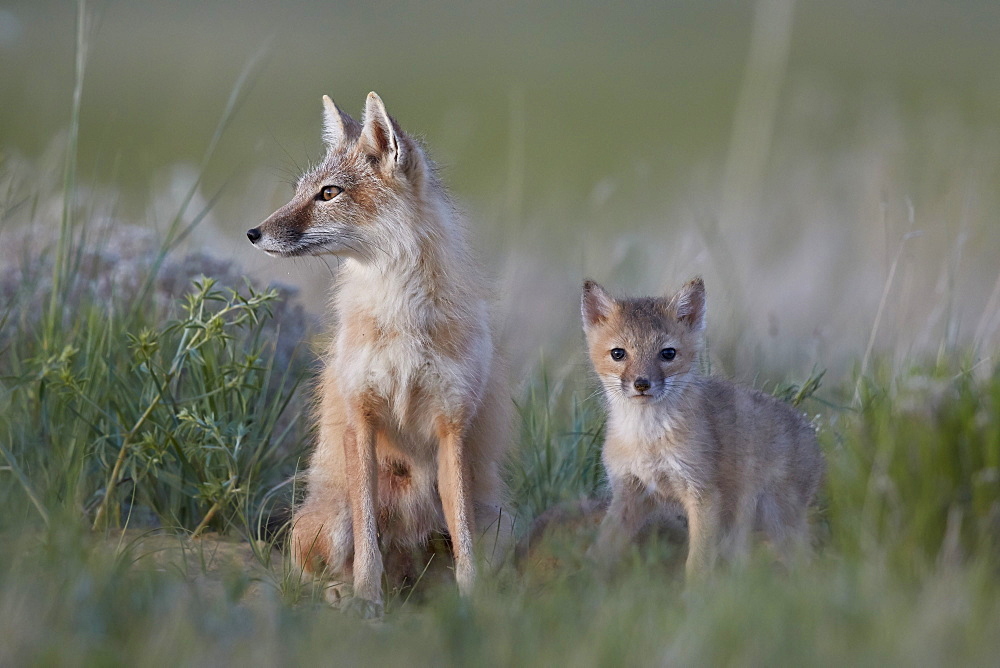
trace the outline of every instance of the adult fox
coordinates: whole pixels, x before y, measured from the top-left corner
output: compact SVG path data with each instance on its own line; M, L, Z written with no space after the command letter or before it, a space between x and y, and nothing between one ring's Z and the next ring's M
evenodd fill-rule
M336 324L317 391L318 440L307 474L307 498L293 513L292 555L299 567L331 579L330 597L339 604L353 582L352 606L365 616L382 615L383 550L402 555L425 544L432 532L446 529L452 540L457 582L463 595L472 589L476 573L473 543L477 533L490 541L483 554L502 560L509 544L512 522L503 508L505 493L499 471L510 439L512 405L504 362L498 354L487 296L463 230L463 224L419 143L401 130L374 91L368 95L362 124L354 120L324 95L324 138L327 150L324 159L300 178L292 200L246 234L255 247L280 257L333 254L342 259L332 303Z

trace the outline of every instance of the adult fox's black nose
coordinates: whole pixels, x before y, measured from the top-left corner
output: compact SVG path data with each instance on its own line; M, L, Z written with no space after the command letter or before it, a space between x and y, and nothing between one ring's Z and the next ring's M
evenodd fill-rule
M251 243L255 243L261 238L262 234L259 228L253 228L247 231L247 237Z
M644 392L650 389L651 385L648 379L641 377L637 377L634 381L633 385L636 390L640 392Z

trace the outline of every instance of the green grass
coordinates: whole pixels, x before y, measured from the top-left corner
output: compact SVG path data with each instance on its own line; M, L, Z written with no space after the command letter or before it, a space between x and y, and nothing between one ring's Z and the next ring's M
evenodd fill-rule
M459 600L440 553L435 574L390 599L386 621L371 626L330 610L269 543L248 539L275 495L288 502L287 480L306 441L302 402L289 402L299 381L309 374L303 361L278 373L264 327L278 296L246 285L239 290L202 278L172 303L147 311L77 290L70 270L63 297L76 300L57 328L29 307L56 297L26 277L6 309L0 375L0 431L2 435L0 547L0 664L329 663L368 662L526 664L718 664L930 662L988 663L1000 648L1000 418L1000 368L954 355L902 369L876 358L860 381L824 389L818 402L819 373L800 383L775 384L773 392L815 413L830 470L815 519L818 551L811 565L784 573L763 556L742 572L721 572L706 584L685 588L677 566L680 546L657 538L634 550L615 575L601 576L582 557L594 533L586 524L553 531L547 542L481 585L471 600ZM523 532L532 518L555 504L601 493L599 447L603 421L598 401L542 370L518 398L523 431L507 472ZM69 243L70 253L84 259L87 250ZM858 408L845 407L860 387ZM191 538L209 527L209 537Z
M594 396L584 401L560 384L553 385L544 370L538 379L529 384L518 404L521 426L520 442L508 467L508 477L512 495L516 501L522 526L548 508L560 503L597 495L601 491L604 480L600 454L603 425L599 402Z

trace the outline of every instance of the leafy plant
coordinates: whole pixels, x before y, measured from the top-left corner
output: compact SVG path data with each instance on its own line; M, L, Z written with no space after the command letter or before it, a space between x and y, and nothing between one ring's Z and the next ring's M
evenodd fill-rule
M302 378L303 369L287 368L277 373L270 356L274 347L262 337L271 304L278 298L276 290L258 291L248 283L243 292L218 286L214 279L200 278L183 300L180 317L133 331L113 319L90 318L82 346L66 344L55 353L27 359L17 381L20 386L20 409L34 415L54 436L43 451L29 452L27 440L17 440L5 455L20 472L27 468L46 473L49 504L65 497L57 488L75 479L75 498L86 512L92 512L94 528L127 525L134 510L157 517L157 521L199 532L211 524L222 528L240 515L252 493L263 494L280 469L287 474L290 449L287 445L294 423L280 420ZM37 498L36 483L21 482L28 497Z

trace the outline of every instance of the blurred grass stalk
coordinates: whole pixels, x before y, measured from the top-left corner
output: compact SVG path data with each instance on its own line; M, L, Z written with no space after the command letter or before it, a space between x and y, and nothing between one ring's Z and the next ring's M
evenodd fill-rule
M856 408L860 407L861 401L861 389L869 367L879 328L900 260L902 256L906 242L921 235L920 231L915 230L904 235L898 244L896 252L890 265L873 323L868 342L860 366L852 404ZM913 221L913 211L911 205L910 210L911 228Z
M54 338L57 322L61 321L64 274L69 271L69 254L72 247L73 222L76 194L76 161L79 138L80 113L87 53L89 23L85 0L76 0L77 11L74 83L68 137L63 176L63 199L62 212L53 268L53 283L48 312L48 318L44 329L46 349L51 349L51 342Z
M728 287L734 291L747 282L739 279L746 266L728 249L745 247L742 242L748 223L754 221L758 214L763 181L771 149L780 96L787 69L793 26L794 0L760 0L755 4L749 51L735 111L731 138L722 179L721 206L717 233L711 237L726 250L726 259L736 259L737 263L717 262L717 268L726 278ZM739 295L735 303L747 303L745 295Z

